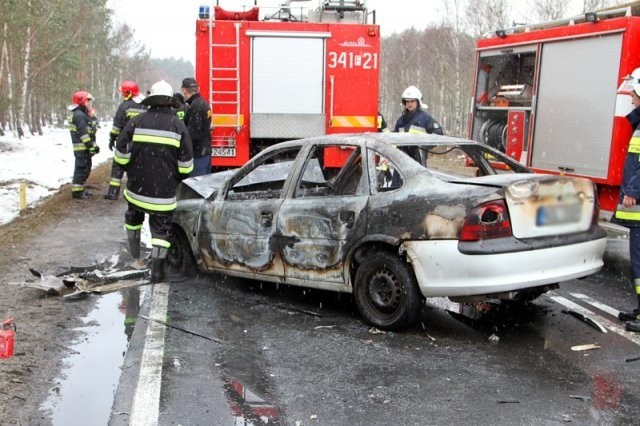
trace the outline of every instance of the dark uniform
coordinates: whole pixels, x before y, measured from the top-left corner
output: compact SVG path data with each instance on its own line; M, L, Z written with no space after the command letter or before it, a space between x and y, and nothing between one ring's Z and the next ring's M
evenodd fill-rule
M412 111L405 110L402 115L397 121L393 132L424 133L444 135L442 128L439 124L432 116L418 107L416 110Z
M211 168L211 156L212 152L211 141L211 111L209 103L203 99L200 93L193 93L186 101L188 107L184 117L184 121L189 131L193 145L194 163L194 170L190 176L197 176L209 173ZM195 80L191 78L188 78L183 81L183 87L197 87Z
M74 172L72 182L72 194L73 198L85 199L91 195L86 192L84 185L90 174L92 166L92 156L100 150L90 136L90 121L86 105L75 104L69 107L70 113L68 120L75 161Z
M638 308L631 312L620 312L619 319L633 322L627 324L627 329L634 331L640 331L640 106L626 116L634 131L630 140L626 157L620 191L620 197L613 221L629 228L629 241L631 268L638 301ZM623 204L623 199L625 195L635 198L639 204L627 208Z
M125 215L125 227L128 233L131 254L135 258L139 257L140 232L146 213L150 215L149 220L152 238L152 267L151 280L156 283L164 278L164 270L167 251L170 246L169 235L172 217L177 205L176 198L177 185L193 170L193 158L191 140L187 129L183 122L176 117L174 107L178 106L172 95L171 87L165 81L155 83L150 95L142 103L151 105L149 110L131 119L118 137L113 159L127 171L128 179L124 195L128 203L128 209ZM168 87L167 95L162 95L164 85L157 89L161 92L154 94L154 87L162 83Z
M115 143L122 130L130 119L148 110L137 101L142 99L137 98L129 98L121 103L117 109L110 134L109 149L112 150ZM118 198L122 179L124 174L124 170L115 160L112 164L111 174L108 193L105 196L105 198L114 200Z

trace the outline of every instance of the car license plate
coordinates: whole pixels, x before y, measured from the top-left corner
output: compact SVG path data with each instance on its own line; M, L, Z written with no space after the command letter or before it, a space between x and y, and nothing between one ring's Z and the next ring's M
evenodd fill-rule
M212 150L212 156L223 157L235 157L236 155L236 148L230 147L219 148L213 147Z
M569 205L545 206L537 208L536 222L536 226L554 225L579 222L581 216L582 208L581 204L573 204Z

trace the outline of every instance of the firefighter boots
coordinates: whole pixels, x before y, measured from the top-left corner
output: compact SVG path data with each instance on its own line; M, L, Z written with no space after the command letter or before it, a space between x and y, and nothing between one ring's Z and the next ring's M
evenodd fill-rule
M91 197L93 195L85 190L83 191L73 191L72 194L72 198L75 199L87 199Z
M640 320L638 321L631 321L626 323L626 329L627 331L640 332Z
M129 247L129 252L134 260L138 260L140 257L140 250L141 230L139 229L134 230L128 229L127 231L127 235Z
M119 195L120 189L120 187L116 186L111 186L110 184L107 194L104 195L104 199L113 200L117 200Z
M640 321L640 308L637 308L632 311L620 311L617 318L623 321Z
M166 260L168 249L161 247L152 247L151 268L151 273L150 282L155 283L161 282L165 279L166 273Z

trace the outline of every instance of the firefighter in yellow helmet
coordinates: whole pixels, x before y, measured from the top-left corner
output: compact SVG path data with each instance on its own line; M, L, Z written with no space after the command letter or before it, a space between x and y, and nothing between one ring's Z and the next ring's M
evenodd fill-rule
M441 135L444 134L442 128L434 118L422 109L422 94L418 88L414 86L410 86L404 90L402 97L402 103L404 107L403 113L397 121L393 131L396 132L421 133L433 133Z

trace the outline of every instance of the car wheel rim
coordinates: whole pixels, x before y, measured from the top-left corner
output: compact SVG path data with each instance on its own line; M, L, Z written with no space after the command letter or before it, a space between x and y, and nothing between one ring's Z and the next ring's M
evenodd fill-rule
M374 307L381 312L388 313L392 313L396 311L401 304L402 294L401 284L399 282L396 276L386 269L384 269L374 273L370 281L369 290L369 299Z

